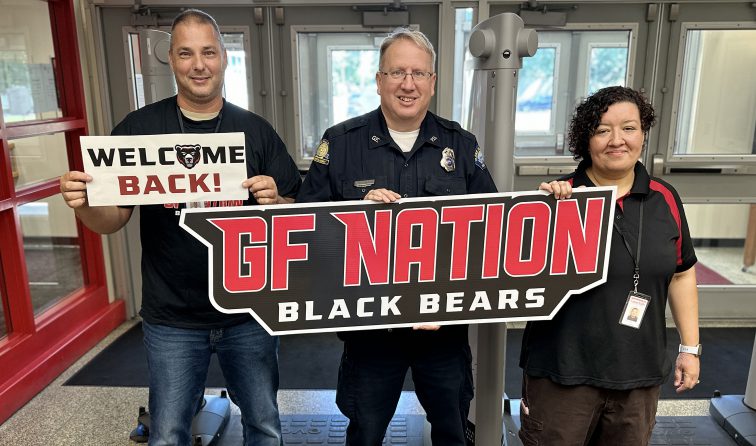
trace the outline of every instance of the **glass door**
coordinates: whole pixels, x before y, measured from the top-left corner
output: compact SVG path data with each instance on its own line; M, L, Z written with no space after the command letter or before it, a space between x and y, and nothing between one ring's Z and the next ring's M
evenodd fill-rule
M81 71L77 49L69 42L77 42L72 1L27 1L3 5L3 16L10 25L0 28L0 137L2 161L0 171L0 354L0 424L124 319L123 303L108 301L100 236L88 231L79 223L60 197L59 176L70 169L81 170L79 137L86 134L87 127Z

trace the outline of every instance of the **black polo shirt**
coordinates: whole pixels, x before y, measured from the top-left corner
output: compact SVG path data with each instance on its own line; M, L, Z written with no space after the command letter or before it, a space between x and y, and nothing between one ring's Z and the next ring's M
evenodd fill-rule
M428 111L421 124L418 137L411 151L404 153L390 136L385 119L380 108L373 111L331 127L325 133L297 197L297 202L314 202L356 200L362 199L370 189L386 188L398 193L403 197L422 197L496 192L496 187L483 159L482 153L474 135L462 129L458 123L441 118ZM436 332L413 332L409 329L392 330L393 336L400 335L415 336L429 339L447 337L466 340L467 326L458 325L444 327ZM351 332L339 333L342 338L359 338L378 341L373 335L379 336L386 330L377 330L372 332Z
M222 328L249 320L249 314L230 315L220 312L213 307L208 296L208 252L204 245L179 226L180 210L186 206L185 203L140 206L140 230L142 250L142 306L140 314L149 323L188 328ZM247 176L268 175L275 179L280 196L293 197L298 191L301 181L298 170L275 130L261 117L224 101L218 132L245 132L245 141ZM142 135L182 133L175 96L144 107L131 113L111 131L113 135ZM219 119L197 122L181 117L185 133L214 133ZM251 197L243 201L233 202L204 202L205 207L237 205L255 205L256 201Z
M650 176L639 161L635 167L635 178L631 191L617 200L609 263L607 283L581 294L572 296L551 321L528 322L524 335L519 365L530 375L549 378L563 385L585 384L608 389L629 389L663 384L672 370L672 359L666 355L665 311L669 285L673 275L691 268L697 261L692 244L681 201L676 191L667 183ZM629 293L633 288L633 258L623 242L623 236L635 254L638 238L641 199L644 200L642 237L638 291L652 297L639 330L618 324ZM595 186L586 175L587 162L582 161L574 173L564 178L574 186Z

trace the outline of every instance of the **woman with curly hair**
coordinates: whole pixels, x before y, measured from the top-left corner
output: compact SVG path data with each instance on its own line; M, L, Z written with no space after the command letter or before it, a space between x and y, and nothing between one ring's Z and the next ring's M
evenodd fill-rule
M577 107L570 126L569 141L574 158L580 162L575 172L560 180L541 184L541 189L551 192L559 199L569 198L575 187L613 186L618 188L606 283L569 299L551 321L529 321L524 334L520 362L524 371L520 437L525 445L647 445L653 429L660 389L674 371L673 383L678 393L694 387L698 382L700 366L699 358L698 301L694 264L696 260L680 197L669 184L649 176L640 159L648 132L655 120L653 108L639 92L623 87L609 87L597 91ZM675 363L666 353L665 308L668 301L682 343Z

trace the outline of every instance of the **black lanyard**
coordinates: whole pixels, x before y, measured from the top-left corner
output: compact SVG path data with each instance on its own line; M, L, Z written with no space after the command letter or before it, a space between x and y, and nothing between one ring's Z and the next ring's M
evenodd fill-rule
M183 123L183 114L180 109L177 103L176 108L178 121L180 129L182 134L186 133ZM218 120L215 128L213 133L218 133L221 124L222 114L223 109L221 109L218 114L217 118ZM187 203L183 206L189 207L189 203Z
M176 108L178 121L180 129L182 134L186 132L183 123L183 115L177 103ZM213 133L218 133L221 125L222 115L223 109L221 109L217 116L218 121L214 130Z
M613 223L615 228L616 228L622 239L626 248L632 259L634 264L634 271L633 278L634 290L636 293L639 281L639 265L641 249L641 243L643 220L643 213L645 197L641 199L640 206L640 218L636 254L633 255L632 249L623 232L615 220Z

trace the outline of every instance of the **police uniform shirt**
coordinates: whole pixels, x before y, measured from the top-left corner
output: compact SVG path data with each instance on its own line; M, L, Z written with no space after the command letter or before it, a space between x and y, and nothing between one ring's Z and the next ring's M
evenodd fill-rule
M496 187L484 162L482 152L474 136L460 127L458 123L446 120L428 112L421 124L419 135L411 151L404 153L391 138L382 112L379 108L364 115L346 121L326 130L298 195L297 202L310 202L362 200L370 189L386 188L398 193L403 197L422 197L497 192ZM453 343L467 343L467 325L451 325L437 331L414 331L410 329L359 331L339 332L339 338L358 340L378 347L391 344L391 340L401 343L419 343L428 348L445 348Z
M665 382L672 370L672 358L667 355L665 311L669 286L673 274L690 269L697 262L681 201L676 191L664 181L650 177L639 161L635 167L635 179L630 192L616 201L607 282L584 293L571 296L551 321L528 322L523 337L520 365L528 375L548 378L562 385L591 385L596 387L621 390L660 385ZM637 246L641 200L644 200L642 238L638 291L652 297L639 330L618 323L629 293L633 288L633 259L623 243L624 236L634 251ZM594 185L586 174L587 163L583 160L574 173L564 178L572 183L573 188Z
M180 210L186 203L163 205L140 205L140 228L142 251L142 307L139 315L151 323L188 328L217 328L231 326L249 319L249 315L230 315L217 311L210 302L208 294L208 266L207 247L179 226ZM277 133L263 118L225 101L220 116L206 121L194 121L182 116L184 131L188 133L213 133L220 118L219 132L244 132L247 169L247 177L266 175L274 177L280 196L295 197L301 183L299 172ZM182 133L175 96L144 107L129 114L113 131L112 135L140 135ZM206 202L206 207L221 206L232 204L255 205L255 200L251 197L240 203Z
M419 135L411 151L404 153L391 138L382 112L379 108L366 114L346 121L326 130L297 198L297 202L313 202L355 200L363 199L369 190L384 188L397 192L402 198L496 192L496 188L483 160L482 152L474 136L460 127L456 122L449 121L428 112L421 125Z

